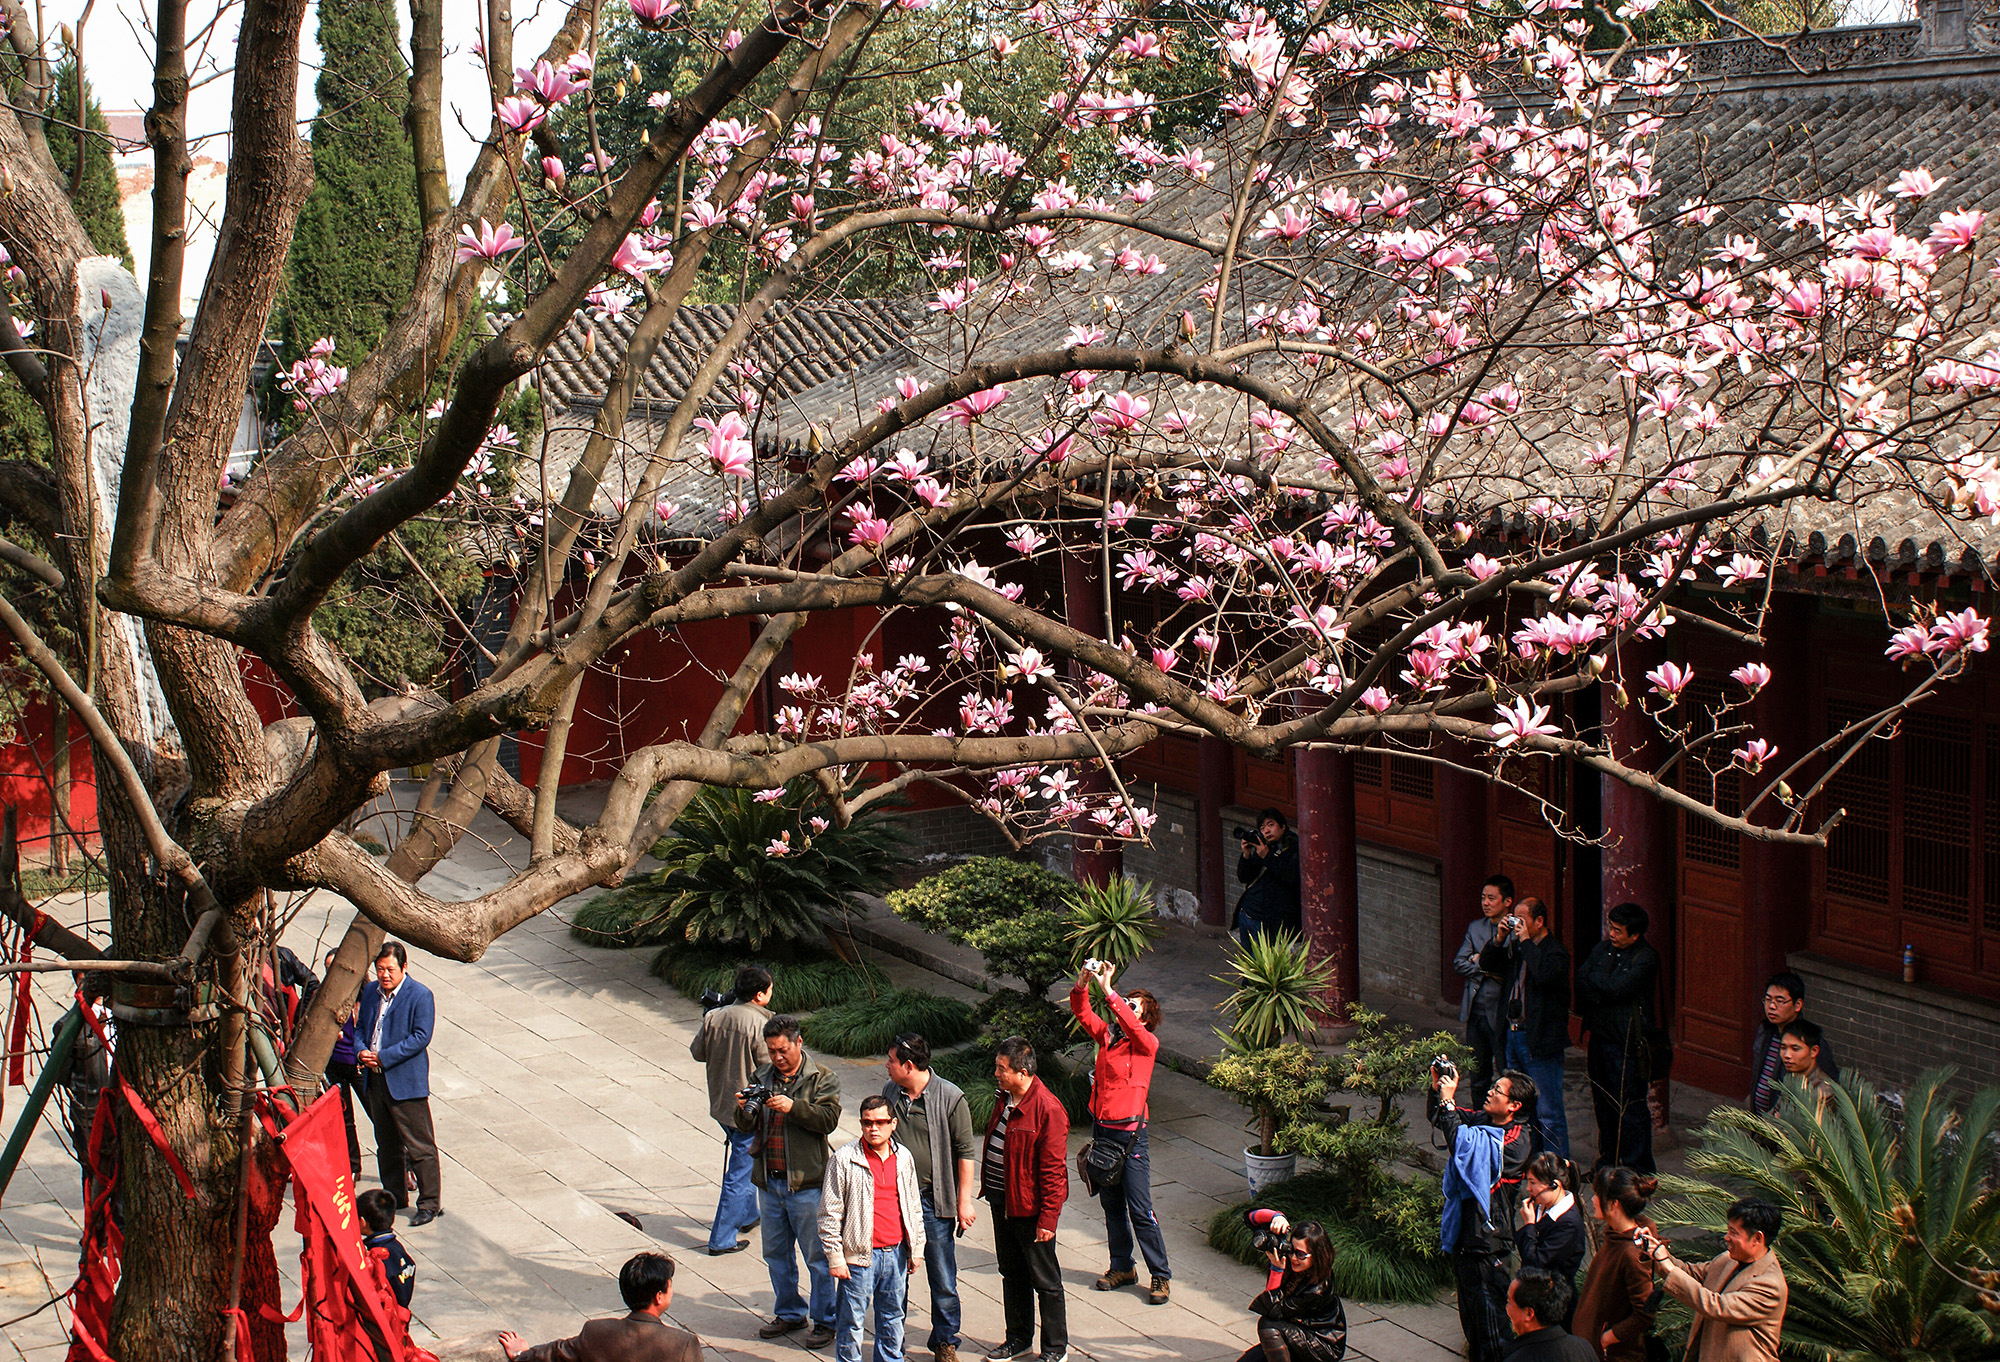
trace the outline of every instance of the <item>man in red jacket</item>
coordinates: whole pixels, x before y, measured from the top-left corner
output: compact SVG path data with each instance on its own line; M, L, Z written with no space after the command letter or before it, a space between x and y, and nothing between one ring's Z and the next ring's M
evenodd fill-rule
M1015 1036L1003 1041L995 1057L995 1081L1005 1102L996 1102L985 1140L981 1168L981 1194L993 1207L997 1264L1002 1275L1006 1340L987 1355L987 1362L1010 1362L1032 1356L1036 1298L1040 1303L1042 1331L1040 1362L1067 1362L1066 1304L1055 1244L1056 1227L1068 1192L1067 1151L1068 1115L1062 1105L1037 1078L1035 1048L1023 1037Z

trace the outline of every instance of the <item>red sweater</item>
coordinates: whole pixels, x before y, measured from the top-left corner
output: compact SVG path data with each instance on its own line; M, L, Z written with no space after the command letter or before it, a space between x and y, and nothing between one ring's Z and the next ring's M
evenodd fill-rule
M1111 1028L1090 1005L1087 982L1079 980L1068 995L1072 1012L1098 1046L1090 1111L1095 1119L1112 1125L1146 1119L1148 1093L1160 1040L1141 1023L1126 1001L1114 991L1107 990L1107 1002L1124 1035L1116 1044L1109 1043Z
M1032 1084L1008 1124L1005 1140L1006 1195L1003 1213L1010 1218L1034 1218L1038 1229L1055 1230L1069 1187L1067 1160L1068 1115L1062 1104L1038 1078ZM988 1140L1005 1109L1004 1093L996 1102L986 1135Z

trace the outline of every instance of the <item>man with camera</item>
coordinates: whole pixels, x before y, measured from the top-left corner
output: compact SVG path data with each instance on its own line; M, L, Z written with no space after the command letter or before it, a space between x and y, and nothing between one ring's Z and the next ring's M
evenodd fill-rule
M710 1257L740 1252L750 1244L741 1234L758 1221L757 1194L751 1180L753 1133L736 1128L737 1093L749 1084L753 1072L770 1059L763 1030L772 1017L768 1007L775 987L771 974L760 965L748 964L738 970L731 993L703 999L707 1009L689 1050L693 1059L705 1063L711 1114L723 1130L726 1142L725 1165L717 1210L706 1247Z
M1502 989L1500 977L1484 970L1480 954L1499 936L1497 924L1512 915L1515 891L1511 877L1494 873L1482 884L1479 904L1481 916L1470 923L1454 959L1454 971L1466 980L1460 1006L1460 1020L1464 1028L1464 1039L1474 1054L1467 1095L1474 1100L1482 1098L1495 1073L1505 1066L1505 1032L1501 1014Z
M1725 1252L1700 1269L1678 1261L1650 1229L1640 1228L1639 1245L1667 1293L1695 1312L1686 1354L1687 1362L1778 1362L1782 1324L1788 1301L1788 1285L1774 1247L1782 1221L1780 1207L1748 1197L1733 1204L1726 1214Z
M1502 980L1506 1066L1530 1075L1539 1098L1532 1111L1542 1147L1567 1159L1569 1153L1564 1092L1564 1056L1569 1043L1571 964L1567 949L1553 933L1545 904L1531 895L1517 901L1514 913L1500 920L1494 941L1480 953L1481 968Z
M1536 1099L1534 1080L1514 1069L1502 1073L1489 1087L1480 1110L1455 1106L1460 1077L1451 1062L1441 1059L1432 1066L1429 1119L1451 1150L1444 1178L1445 1208L1441 1225L1441 1243L1452 1259L1458 1294L1458 1309L1472 1362L1499 1362L1507 1343L1508 1263L1522 1171L1538 1151L1535 1135L1521 1115Z
M759 1191L764 1257L776 1300L773 1319L758 1329L760 1338L777 1338L812 1323L804 1345L820 1349L835 1339L835 1289L822 1247L819 1226L821 1189L830 1152L829 1137L838 1124L841 1109L838 1076L805 1054L798 1020L782 1014L765 1023L763 1035L771 1060L754 1071L749 1084L736 1094L736 1129L756 1133L751 1176ZM810 1301L800 1296L795 1249L805 1257L810 1284Z
M1237 906L1234 924L1241 942L1246 945L1259 934L1299 933L1302 927L1299 844L1283 814L1271 807L1260 812L1257 832L1237 831L1240 848L1238 880L1246 886Z

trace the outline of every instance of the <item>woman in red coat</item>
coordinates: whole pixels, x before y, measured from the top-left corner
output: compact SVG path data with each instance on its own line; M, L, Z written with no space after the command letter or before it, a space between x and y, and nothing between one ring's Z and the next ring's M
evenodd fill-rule
M1113 966L1100 963L1098 970L1081 972L1069 995L1072 1012L1098 1046L1091 1095L1092 1139L1125 1150L1123 1173L1117 1182L1096 1191L1106 1215L1110 1267L1093 1285L1100 1292L1136 1283L1135 1238L1151 1272L1148 1303L1159 1306L1169 1301L1171 1267L1151 1197L1147 1099L1159 1043L1155 1033L1162 1017L1156 997L1141 988L1122 998L1112 985ZM1113 1022L1107 1023L1091 1004L1089 989L1094 981L1102 991Z

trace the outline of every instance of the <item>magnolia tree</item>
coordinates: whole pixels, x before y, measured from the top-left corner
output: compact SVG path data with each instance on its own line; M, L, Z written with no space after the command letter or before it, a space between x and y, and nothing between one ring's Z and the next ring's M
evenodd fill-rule
M374 352L343 369L321 350L287 375L297 429L233 487L224 461L310 171L293 119L304 0L253 0L237 37L228 192L216 255L179 361L191 20L183 0L156 9L153 242L147 287L91 252L30 98L0 121L0 233L17 266L5 358L49 421L53 462L4 469L0 500L90 654L84 693L7 606L0 615L91 730L101 774L112 955L222 1000L211 1021L123 1029L118 1060L190 1173L189 1197L136 1122L122 1128L126 1251L107 1347L122 1362L209 1357L234 1345L217 1304L238 1288L253 1322L275 1281L234 1261L241 1206L254 1258L273 1221L245 1106L267 890L330 889L359 909L330 981L285 1058L290 1083L312 1093L351 989L385 929L436 955L470 961L509 928L592 884L614 884L704 784L764 790L814 778L842 820L888 792L929 781L1016 830L1144 839L1153 819L1118 783L1115 759L1169 733L1214 735L1268 758L1293 747L1401 740L1495 776L1523 761L1570 759L1752 837L1811 842L1826 831L1814 784L1902 705L1810 752L1777 751L1749 727L1747 701L1788 658L1746 664L1704 709L1678 667L1627 668L1626 646L1691 622L1756 643L1780 544L1878 494L1922 496L1942 519L2000 514L2000 473L1981 443L1981 407L2000 375L1979 358L1980 213L1949 210L1925 169L1835 201L1722 202L1667 191L1654 158L1687 94L1678 54L1585 55L1574 7L1499 19L1468 7L1219 18L1105 0L981 6L978 61L934 70L908 106L839 114L858 78L909 79L925 8L808 0L725 14L632 0L631 21L685 58L643 144L604 147L592 109L627 72L592 72L603 16L586 4L517 69L503 6L448 34L439 0L413 0L409 119L426 230L413 294ZM454 700L416 690L371 698L313 618L342 574L418 516L497 528L521 547L519 609L482 682ZM839 287L841 262L885 239L924 243L931 317L902 366L776 458L759 454L777 405L746 354L780 300ZM640 632L733 617L758 622L701 734L632 751L591 826L558 817L554 786L583 675ZM493 423L501 400L581 308L638 315L581 459L546 469ZM752 697L812 612L911 614L933 644L833 676L783 675L768 729L742 732ZM741 304L658 439L635 447L625 426L641 373L695 287ZM1614 683L1688 762L1745 772L1741 808L1705 805L1689 783L1571 723L1566 694ZM1219 53L1226 131L1204 146L1161 145L1140 73L1192 50ZM447 903L415 887L484 803L530 839L531 861L492 893ZM1885 621L1916 702L1988 645L1971 611ZM492 89L491 130L455 199L444 169L440 91L445 60L483 61ZM401 841L380 861L342 831L398 767L433 766ZM1012 136L966 107L989 72L1032 59L1054 70L1049 101ZM245 654L280 676L307 716L264 727L240 680ZM540 785L523 789L492 760L503 733L548 730ZM1059 554L1105 606L1032 595L1032 560ZM1071 184L1069 146L1107 138L1128 182ZM466 325L498 282L515 310L483 340ZM6 0L30 97L41 63L26 16ZM1122 623L1112 584L1157 606ZM655 556L680 519L690 551Z

